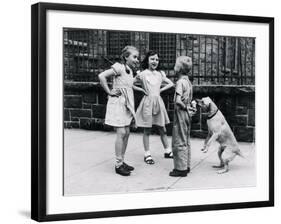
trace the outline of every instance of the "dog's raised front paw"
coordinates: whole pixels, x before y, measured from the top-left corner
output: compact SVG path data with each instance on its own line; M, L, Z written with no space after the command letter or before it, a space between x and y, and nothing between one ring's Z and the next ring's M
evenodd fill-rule
M224 168L224 165L222 164L218 165L213 165L212 168L217 168L215 169L220 168Z

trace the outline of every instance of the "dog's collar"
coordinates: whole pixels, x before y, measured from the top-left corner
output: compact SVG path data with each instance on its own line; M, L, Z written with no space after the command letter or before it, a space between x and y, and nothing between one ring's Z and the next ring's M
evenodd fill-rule
M215 113L210 116L207 117L207 121L208 120L214 117L217 113L219 109L217 109Z

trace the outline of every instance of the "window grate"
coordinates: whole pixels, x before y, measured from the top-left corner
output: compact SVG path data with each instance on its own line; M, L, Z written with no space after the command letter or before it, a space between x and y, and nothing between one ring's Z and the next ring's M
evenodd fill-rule
M154 50L159 53L162 68L170 79L175 79L173 68L177 56L186 55L192 57L193 65L192 71L190 78L194 84L215 85L255 85L255 38L245 37L234 37L182 34L153 33L145 32L121 31L78 29L65 28L63 33L64 43L64 76L66 80L83 81L98 81L98 74L108 68L113 63L120 60L121 50L127 45L132 45L139 49L140 55L140 60L143 60L146 53L149 49Z
M176 57L176 34L155 33L154 33L150 33L149 44L149 48L159 53L160 59L162 66L163 69L173 69Z

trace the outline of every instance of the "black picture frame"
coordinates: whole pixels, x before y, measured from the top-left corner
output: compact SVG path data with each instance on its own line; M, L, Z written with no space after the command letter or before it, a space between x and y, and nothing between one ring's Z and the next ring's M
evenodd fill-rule
M31 174L32 178L31 183L31 218L37 221L44 221L67 220L108 217L127 216L169 213L232 209L274 206L274 18L268 17L261 17L219 14L201 13L177 11L171 11L144 9L111 7L48 3L38 3L32 5L31 24L31 58L32 63L31 68L31 93L32 97L31 118L32 135ZM230 203L206 205L165 207L138 209L90 212L59 214L47 214L46 210L47 202L46 196L47 192L47 183L46 178L47 174L46 165L46 147L47 141L46 134L46 125L47 109L46 98L47 94L46 81L46 41L47 35L46 30L47 22L47 18L46 14L48 10L88 13L104 13L130 15L176 18L184 18L204 20L226 21L233 22L249 22L269 25L269 97L269 119L268 123L269 127L269 189L269 200L263 201L236 203Z

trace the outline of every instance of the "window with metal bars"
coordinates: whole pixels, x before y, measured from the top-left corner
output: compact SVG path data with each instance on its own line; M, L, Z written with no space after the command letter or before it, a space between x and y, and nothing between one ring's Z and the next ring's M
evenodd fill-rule
M164 69L172 69L174 65L176 57L176 36L175 34L157 33L150 33L149 44L149 48L159 53L162 67Z
M130 32L118 31L108 31L107 34L107 56L111 59L117 59L120 57L122 49L127 45L130 45L131 41L130 34Z
M224 85L255 85L255 38L249 37L235 37L182 34L154 33L125 31L91 30L64 28L64 75L66 79L84 81L97 79L97 75L103 70L109 67L113 63L120 60L120 54L125 45L134 45L139 49L140 55L140 60L144 59L145 54L149 49L158 52L161 60L161 69L173 80L173 69L176 57L177 55L187 55L191 57L193 62L192 72L190 78L194 80L193 84Z

